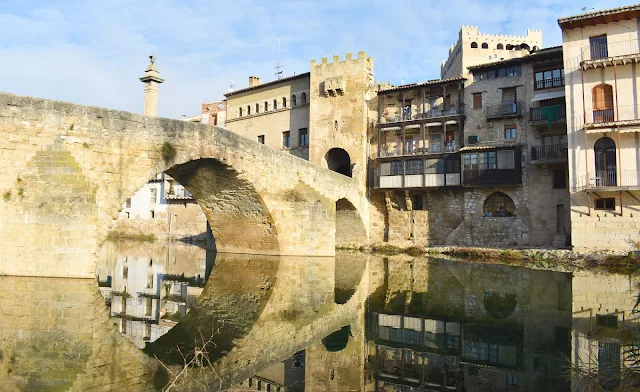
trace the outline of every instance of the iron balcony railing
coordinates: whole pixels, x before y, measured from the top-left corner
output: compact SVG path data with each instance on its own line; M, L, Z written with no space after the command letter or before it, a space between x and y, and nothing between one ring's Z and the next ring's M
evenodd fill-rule
M521 115L521 104L518 102L514 102L512 103L504 103L496 105L492 105L487 107L486 115L487 119L517 116Z
M629 40L614 42L595 42L590 45L583 48L582 51L582 61L589 61L621 56L636 54L640 53L639 39L632 39L634 40Z
M561 120L566 120L566 105L550 105L550 106L535 108L530 108L530 118L532 122L547 122L552 114L555 109L558 115L557 120L552 119L553 122Z
M597 170L595 171L589 171L588 174L578 177L577 186L578 189L603 188L624 187L640 187L640 172L637 170Z
M459 151L460 147L458 143L452 142L447 142L444 147L438 144L427 147L418 147L408 148L403 152L401 148L384 149L384 148L380 150L379 157L412 156L413 155L440 154L444 152L449 153L453 153Z
M562 75L561 77L539 80L535 82L535 89L537 90L551 88L564 86L565 82L565 79Z
M640 105L618 105L605 108L594 109L590 108L586 110L586 124L596 124L609 123L623 121L631 121L640 119Z
M464 110L462 106L445 109L435 108L424 111L426 112L414 111L406 111L402 114L391 114L383 115L381 119L381 123L384 124L422 119L435 118L459 115L464 114Z
M563 159L568 159L568 147L566 143L562 144L547 145L537 146L532 146L531 155L533 161L556 160Z

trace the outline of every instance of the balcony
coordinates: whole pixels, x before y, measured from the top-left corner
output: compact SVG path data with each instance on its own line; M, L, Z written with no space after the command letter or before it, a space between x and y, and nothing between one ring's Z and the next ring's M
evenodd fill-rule
M415 189L454 186L461 186L460 159L459 155L453 155L446 158L412 159L381 162L379 167L375 170L373 178L373 188L382 189Z
M608 170L606 171L589 171L587 176L582 176L578 177L577 186L578 190L635 190L640 189L640 172L637 170L626 170L614 171Z
M521 103L517 102L512 103L503 103L501 104L488 106L486 112L486 116L487 120L502 118L517 117L521 117Z
M532 146L531 155L533 163L543 163L562 162L566 162L568 158L568 148L567 144L557 144L553 145Z
M455 107L447 109L440 109L439 107L427 110L424 112L409 110L405 110L403 114L397 113L389 114L381 116L381 120L380 124L386 124L397 123L420 120L442 118L455 116L464 114L464 110L462 106L460 107Z
M379 155L380 158L396 157L405 156L413 156L433 154L452 153L458 152L460 147L455 141L451 142L448 142L443 148L441 144L433 144L428 147L421 147L407 148L404 152L399 148L392 148L386 149L382 148Z
M640 105L620 105L607 108L601 108L595 109L589 108L585 109L586 119L585 128L604 128L622 125L638 125L640 122Z
M582 52L582 66L584 69L593 68L600 66L610 66L614 64L621 64L628 63L627 59L640 58L640 48L638 39L615 42L600 41L592 43L590 46L583 47Z
M550 79L537 80L535 83L535 89L538 90L546 89L550 88L561 87L565 85L565 80L564 76L560 76L562 77L548 78Z
M566 122L566 105L551 105L549 106L542 107L536 108L530 108L530 121L534 123L538 123L543 124L549 123Z

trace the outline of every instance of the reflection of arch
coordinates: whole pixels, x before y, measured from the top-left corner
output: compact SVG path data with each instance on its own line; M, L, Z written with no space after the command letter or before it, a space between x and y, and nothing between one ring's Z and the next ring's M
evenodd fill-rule
M482 43L481 47L484 49L488 49L488 43Z
M344 349L347 345L350 333L350 326L346 326L322 339L322 343L328 352L336 352Z
M345 198L336 201L336 228L335 241L336 245L348 245L361 244L366 241L366 230L359 213L353 204Z
M344 149L338 148L333 148L329 150L325 157L329 169L349 177L353 176L352 175L352 167L350 157L348 153Z
M476 42L472 42L471 44L471 48L478 48L478 44Z
M484 306L487 312L496 318L502 319L507 317L513 313L517 305L517 298L515 294L505 294L488 291L484 293Z
M495 217L506 217L515 216L516 211L514 202L509 196L501 192L495 192L486 199L484 206L484 216Z
M596 175L595 180L597 186L617 186L617 173L616 150L615 142L610 138L604 137L597 140L594 145Z
M497 49L501 49L500 50L504 49L504 48L503 44L499 43L498 45L497 43Z

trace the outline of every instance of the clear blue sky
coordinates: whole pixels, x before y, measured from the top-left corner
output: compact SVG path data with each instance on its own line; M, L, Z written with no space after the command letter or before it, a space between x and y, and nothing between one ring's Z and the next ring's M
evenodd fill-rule
M582 8L604 9L628 4L617 0L600 0L583 3L572 0L542 0L532 1L506 0L448 0L444 1L422 0L340 0L181 1L161 0L150 1L118 0L0 0L0 91L29 95L138 112L142 111L142 83L138 81L147 65L149 53L158 55L157 66L166 82L160 88L159 115L167 117L198 114L205 97L208 101L221 100L232 79L238 88L246 87L250 75L260 76L263 81L273 80L276 62L278 36L281 41L281 59L285 76L308 71L310 60L339 54L343 59L347 52L365 51L374 58L375 80L391 81L395 84L438 78L440 62L447 57L448 47L456 41L460 24L475 25L484 33L525 35L527 28L543 29L543 47L561 45L561 35L556 19L560 17L581 13Z

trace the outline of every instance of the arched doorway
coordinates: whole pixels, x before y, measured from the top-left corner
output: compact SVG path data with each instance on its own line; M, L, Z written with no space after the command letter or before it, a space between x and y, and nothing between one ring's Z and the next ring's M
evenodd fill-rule
M615 142L610 138L604 137L597 140L594 146L596 172L595 176L596 186L617 186L617 178L616 147Z
M325 157L329 169L349 177L352 177L352 169L350 157L348 153L344 149L338 148L334 148L329 150Z

